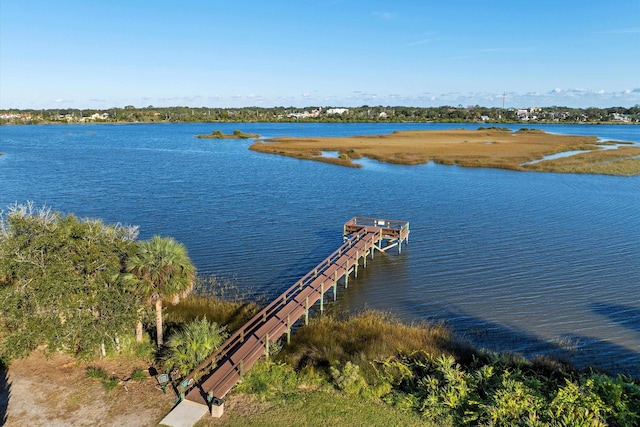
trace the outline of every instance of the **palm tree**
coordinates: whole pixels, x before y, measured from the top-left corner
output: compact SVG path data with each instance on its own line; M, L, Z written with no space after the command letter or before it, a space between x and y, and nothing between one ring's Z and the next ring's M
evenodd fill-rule
M163 238L155 235L150 241L144 241L139 243L137 254L129 258L127 262L128 271L136 277L141 291L150 302L155 304L157 337L158 348L162 347L163 343L162 310L163 299L177 299L191 291L195 278L195 268L188 256L186 247L172 238ZM137 330L140 331L140 322Z

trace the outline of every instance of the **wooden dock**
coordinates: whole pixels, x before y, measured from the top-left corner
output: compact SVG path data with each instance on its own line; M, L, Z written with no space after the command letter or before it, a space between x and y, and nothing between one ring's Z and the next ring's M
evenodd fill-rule
M366 267L368 257L373 258L375 251L385 251L396 246L400 254L403 243L408 243L409 223L405 221L355 217L348 221L343 228L344 244L256 315L234 334L219 348L182 381L179 387L182 398L194 403L205 405L209 408L219 403L248 369L263 355L269 356L269 346L285 334L289 342L293 325L302 317L308 323L310 308L319 301L320 311L324 310L324 293L331 291L334 301L337 296L338 281L342 280L343 285L347 288L350 275L357 277L359 266Z

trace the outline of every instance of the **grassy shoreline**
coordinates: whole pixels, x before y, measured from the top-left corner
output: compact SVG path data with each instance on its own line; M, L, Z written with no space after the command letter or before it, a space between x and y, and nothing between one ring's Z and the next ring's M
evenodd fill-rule
M540 130L522 129L516 132L498 128L481 129L475 130L432 130L395 132L391 134L344 137L329 137L307 138L283 137L254 142L249 149L262 153L282 155L300 159L317 161L356 168L362 166L352 161L364 157L392 164L415 165L432 161L439 164L469 167L498 168L519 171L535 171L573 173L590 173L631 176L640 174L640 147L629 146L619 150L606 150L606 158L602 154L601 145L622 144L632 145L628 143L608 141L602 144L596 136L584 136L549 134ZM547 156L576 150L590 150L586 154L575 157L529 163ZM324 151L339 152L339 158L323 156Z
M271 359L259 361L225 398L225 414L219 420L204 416L197 427L232 426L332 425L351 426L419 426L528 425L534 426L591 425L634 426L640 419L640 379L608 376L588 369L579 371L560 361L544 358L527 360L518 355L489 353L475 349L461 342L442 324L418 323L406 324L387 313L370 311L340 316L327 311L294 332L291 344L274 343ZM124 425L154 425L167 414L175 395L170 389L163 395L152 376L131 382L128 375L152 360L150 353L137 351L114 355L90 363L72 360L68 355L54 355L50 362L37 352L25 360L15 360L8 369L8 421L16 424L35 420L51 423L80 419L90 423L118 423ZM177 329L194 318L203 316L228 326L231 332L259 310L259 306L236 297L229 301L214 297L191 296L167 308L167 327ZM48 390L58 397L52 400L45 394L34 396L32 404L38 411L24 412L20 398L37 380L46 371ZM120 383L108 390L89 375L89 366L102 368L121 377ZM69 377L91 393L81 393L69 384Z
M385 313L369 310L344 317L328 314L314 318L308 326L303 326L293 335L291 344L279 344L270 360L262 360L252 368L227 398L231 405L223 418L215 421L205 417L197 425L201 427L218 425L231 426L258 425L398 425L449 426L470 425L610 425L631 426L640 421L640 383L638 379L608 376L590 369L578 370L561 361L543 357L528 360L516 354L500 354L478 350L460 341L444 325L426 323L406 324Z

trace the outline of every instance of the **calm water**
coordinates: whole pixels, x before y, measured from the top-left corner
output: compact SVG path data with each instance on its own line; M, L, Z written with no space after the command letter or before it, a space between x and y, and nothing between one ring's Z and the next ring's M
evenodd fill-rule
M140 124L136 125L79 125L0 127L0 199L0 207L31 200L63 212L140 226L142 239L157 234L172 236L186 244L200 272L234 281L241 288L273 296L284 290L341 244L342 224L354 216L377 216L410 221L412 231L408 248L401 253L379 254L346 290L339 290L339 308L357 310L368 307L391 311L406 320L442 320L474 343L491 349L523 352L527 354L551 353L619 372L640 375L640 178L514 172L428 165L396 166L369 161L359 170L247 151L251 140L196 140L194 134L239 129L269 137L285 135L347 135L381 133L405 129L477 128L477 125L411 124ZM604 138L640 142L640 126L573 126L536 126L553 132L594 135Z

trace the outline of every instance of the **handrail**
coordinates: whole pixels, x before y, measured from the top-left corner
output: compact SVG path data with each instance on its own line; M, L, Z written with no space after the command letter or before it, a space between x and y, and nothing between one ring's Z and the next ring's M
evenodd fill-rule
M390 220L381 218L359 217L354 217L344 225L371 226L380 227L392 229L399 229L408 228L409 223L406 221L394 220Z
M307 285L313 281L333 264L358 241L368 234L363 228L354 234L335 251L313 269L257 314L239 330L237 331L229 338L213 354L208 357L193 370L181 383L187 383L191 382L191 384L183 390L185 394L197 386L196 381L189 381L197 379L202 375L209 372L214 369L220 355L226 353L238 345L246 341L247 337L252 335L275 310L283 306L301 292Z

